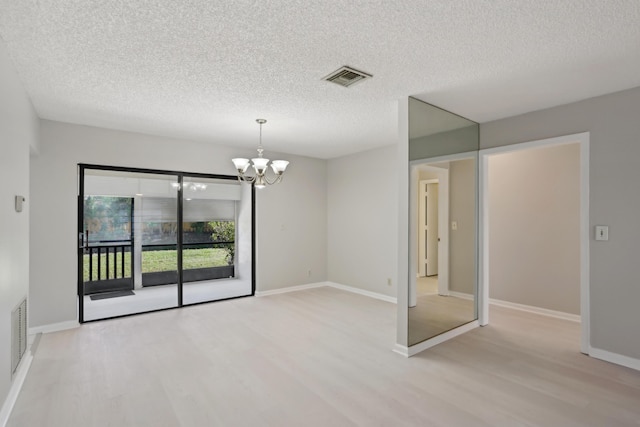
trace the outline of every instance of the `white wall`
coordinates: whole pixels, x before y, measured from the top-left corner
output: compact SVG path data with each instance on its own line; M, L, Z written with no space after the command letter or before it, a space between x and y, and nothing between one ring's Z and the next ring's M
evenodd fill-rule
M438 174L435 172L420 170L418 173L418 180L425 180L438 179ZM419 193L418 191L416 197L419 197Z
M397 193L398 189L397 176L397 146L389 146L342 157L328 160L328 279L333 282L389 296L396 297L397 257ZM388 277L392 279L392 286L387 285Z
M449 202L450 206L449 219L449 290L469 294L475 294L476 272L476 239L477 231L476 208L476 195L477 172L475 159L451 160L449 171ZM457 230L453 230L451 224L454 220L457 224Z
M490 298L574 314L580 314L580 148L577 143L494 155L490 157L488 170L489 208Z
M11 384L10 363L11 334L10 330L11 312L28 293L29 275L29 216L31 205L31 199L29 189L29 149L38 150L38 121L31 104L24 90L3 43L0 39L0 183L0 259L0 408L6 398ZM14 208L14 195L23 195L26 199L23 212L17 213Z
M41 124L41 141L40 154L32 159L31 170L31 292L32 308L30 314L32 327L76 320L77 267L76 248L77 218L77 163L83 163L233 175L234 169L230 159L237 155L252 156L254 151L140 134L43 120ZM283 159L292 161L283 182L275 186L256 191L257 231L257 287L259 291L326 280L326 161L291 155L281 155ZM306 274L310 268L313 275Z
M637 187L640 180L640 121L637 116L640 109L640 88L628 90L566 105L487 123L481 125L481 149L590 131L590 199L589 218L592 239L590 243L590 308L591 346L603 350L640 360L640 342L637 338L638 328L640 324L640 286L638 281L640 244L640 228L637 223L640 212L640 192ZM593 228L596 224L609 225L609 242L597 242L593 240Z

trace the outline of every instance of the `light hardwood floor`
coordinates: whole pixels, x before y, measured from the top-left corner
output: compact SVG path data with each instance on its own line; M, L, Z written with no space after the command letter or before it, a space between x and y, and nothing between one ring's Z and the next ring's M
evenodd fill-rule
M578 353L579 324L492 306L490 326L475 330L407 359L390 351L395 341L395 305L328 287L257 298L246 298L94 323L76 329L43 336L26 381L8 425L14 426L355 426L638 426L640 422L640 372L593 359Z
M431 276L429 277L418 277L416 280L416 294L418 297L426 295L433 295L438 293L438 276Z

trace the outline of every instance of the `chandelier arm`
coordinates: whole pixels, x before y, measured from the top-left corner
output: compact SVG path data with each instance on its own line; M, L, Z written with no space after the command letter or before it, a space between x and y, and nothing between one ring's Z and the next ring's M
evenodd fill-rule
M264 178L268 185L272 185L278 183L282 181L282 176L284 175L280 174L276 175L274 180L273 181L269 180L269 179L266 173L265 174Z
M255 175L254 177L248 176L243 173L242 174L238 174L238 179L240 182L253 183L256 179Z

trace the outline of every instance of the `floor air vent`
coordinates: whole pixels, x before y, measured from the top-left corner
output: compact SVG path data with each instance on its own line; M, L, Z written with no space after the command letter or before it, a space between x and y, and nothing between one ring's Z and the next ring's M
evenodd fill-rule
M354 69L347 66L344 66L339 69L325 77L322 79L327 81L332 82L345 87L348 87L356 83L361 81L373 77L370 74L360 71Z
M11 314L12 345L11 348L11 368L12 376L16 371L18 366L26 351L27 345L27 302L25 298Z

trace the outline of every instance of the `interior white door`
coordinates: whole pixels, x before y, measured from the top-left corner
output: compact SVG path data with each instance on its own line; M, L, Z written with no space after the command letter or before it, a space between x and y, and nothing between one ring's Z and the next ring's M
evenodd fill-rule
M439 229L438 224L438 183L429 183L426 185L425 198L425 208L426 213L425 217L426 251L426 276L433 276L438 274L438 243L439 239L438 232Z
M438 180L422 180L419 185L418 226L418 273L419 277L430 276L438 275L438 244L439 236L438 215L439 211L438 206Z

